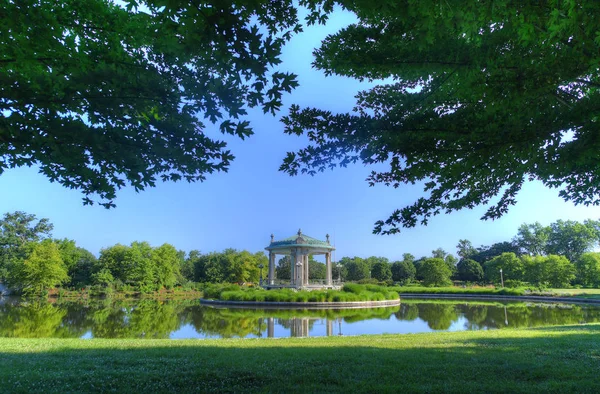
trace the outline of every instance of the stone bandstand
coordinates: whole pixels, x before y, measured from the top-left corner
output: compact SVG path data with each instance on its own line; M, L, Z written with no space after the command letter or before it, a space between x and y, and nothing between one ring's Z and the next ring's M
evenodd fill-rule
M283 287L300 288L335 288L332 277L332 267L331 254L335 249L330 243L328 233L326 236L326 241L322 241L303 234L299 229L297 235L277 241L273 240L275 236L271 235L271 242L269 246L265 248L269 253L269 262L268 277L267 284L263 287L270 288L279 288ZM326 266L326 277L324 282L320 283L309 283L309 256L325 254ZM281 281L276 281L275 274L276 255L286 255L290 256L291 279L288 284Z

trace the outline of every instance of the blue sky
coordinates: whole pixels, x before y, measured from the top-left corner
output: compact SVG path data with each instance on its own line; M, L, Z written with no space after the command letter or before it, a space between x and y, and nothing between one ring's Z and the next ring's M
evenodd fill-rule
M7 171L0 176L0 214L18 210L49 218L55 227L53 235L58 238L69 238L96 254L102 247L139 240L156 245L168 242L183 250L218 251L228 247L260 252L269 242L271 232L279 239L292 235L301 227L306 234L323 239L328 232L335 241L337 259L346 256L385 256L394 261L408 251L420 258L439 246L454 254L458 239L469 239L477 246L512 239L520 224L538 221L545 225L559 219L581 220L600 217L600 207L577 207L560 199L556 190L548 190L538 183L527 183L519 195L517 204L500 221L479 221L486 208L482 207L433 218L428 226L403 230L399 235L387 236L371 235L375 220L387 218L394 209L410 204L423 193L419 187L409 185L394 189L383 186L369 187L365 180L371 169L360 164L311 177L307 176L290 177L277 171L286 153L301 147L307 142L304 138L284 135L279 116L287 113L285 109L276 117L252 111L249 118L255 130L255 135L245 141L223 136L236 157L228 173L213 174L203 183L160 183L154 188L138 193L131 188L121 189L116 200L117 208L108 210L98 206L83 206L80 193L51 183L34 168L21 168ZM282 69L299 74L300 87L283 99L286 105L312 106L341 112L352 109L356 92L369 86L347 78L327 77L311 67L312 51L327 34L336 31L353 20L350 15L337 12L326 26L311 27L291 41L284 51Z

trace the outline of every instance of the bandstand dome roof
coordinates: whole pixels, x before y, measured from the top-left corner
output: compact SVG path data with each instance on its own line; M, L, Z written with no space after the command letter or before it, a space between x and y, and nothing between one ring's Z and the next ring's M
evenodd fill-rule
M336 249L329 243L329 235L326 235L327 241L322 241L304 234L303 235L300 229L296 235L279 240L275 241L273 235L271 235L271 242L268 247L264 248L267 250L282 249L288 249L294 247L312 248L319 249L325 249L332 250Z

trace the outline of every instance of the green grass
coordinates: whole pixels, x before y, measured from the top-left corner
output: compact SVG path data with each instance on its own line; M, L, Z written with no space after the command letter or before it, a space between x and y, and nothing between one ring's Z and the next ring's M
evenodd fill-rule
M553 295L564 296L571 296L579 298L596 299L600 299L600 289L556 289L552 288L554 289L549 289L549 292L553 293Z
M525 294L525 290L520 288L500 288L474 287L470 288L454 287L426 287L404 286L389 287L389 289L396 291L400 294L408 293L409 294L470 294L493 295L504 295L519 296Z
M297 291L290 289L282 289L266 290L254 288L250 288L233 285L217 285L209 287L205 290L204 297L208 299L213 299L225 301L280 302L346 302L396 300L399 298L398 293L387 287L372 285L363 285L351 283L344 285L341 291L337 290L327 290Z
M475 331L425 334L277 339L190 340L64 339L14 339L0 338L0 386L3 392L180 392L436 392L600 392L599 366L600 362L600 324L549 327L540 329Z

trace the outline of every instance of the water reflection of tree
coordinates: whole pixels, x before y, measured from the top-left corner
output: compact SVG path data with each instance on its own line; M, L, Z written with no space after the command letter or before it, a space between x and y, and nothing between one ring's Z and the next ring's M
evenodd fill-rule
M399 320L409 321L413 321L419 317L419 310L417 304L411 304L401 303L399 310L395 313L395 317Z
M64 325L63 320L67 314L66 309L50 304L45 301L35 301L12 304L4 304L0 305L0 336L7 337L35 338L56 337L77 337L82 335L85 330L76 325Z
M182 322L179 315L187 305L177 302L166 302L155 300L140 300L133 303L116 302L104 307L95 309L92 313L93 326L92 331L93 336L99 338L168 338L170 334L180 328Z
M239 337L245 337L252 334L258 335L261 329L259 321L263 317L258 317L253 315L231 314L229 310L215 308L199 307L194 309L194 313L190 322L197 332L202 334L222 337L226 338Z
M165 338L184 325L189 324L200 334L223 337L245 337L251 335L260 336L263 330L267 329L267 322L271 317L281 327L301 333L313 330L315 322L330 320L352 322L373 319L389 319L393 313L399 320L412 321L419 317L433 330L447 330L461 315L465 317L465 329L477 329L511 327L530 327L600 321L600 309L596 306L553 304L503 303L454 301L438 302L404 302L399 307L349 310L302 310L220 309L201 306L195 301L173 301L163 302L155 300L106 300L89 302L58 302L54 304L43 301L30 302L20 301L0 303L0 337L78 337L89 331L94 337L109 338ZM303 323L302 330L298 330L293 319L301 319Z
M419 313L419 317L426 322L431 329L436 330L447 330L451 326L453 322L458 320L459 316L455 308L455 305L449 304L440 304L427 303L423 304L418 304Z

